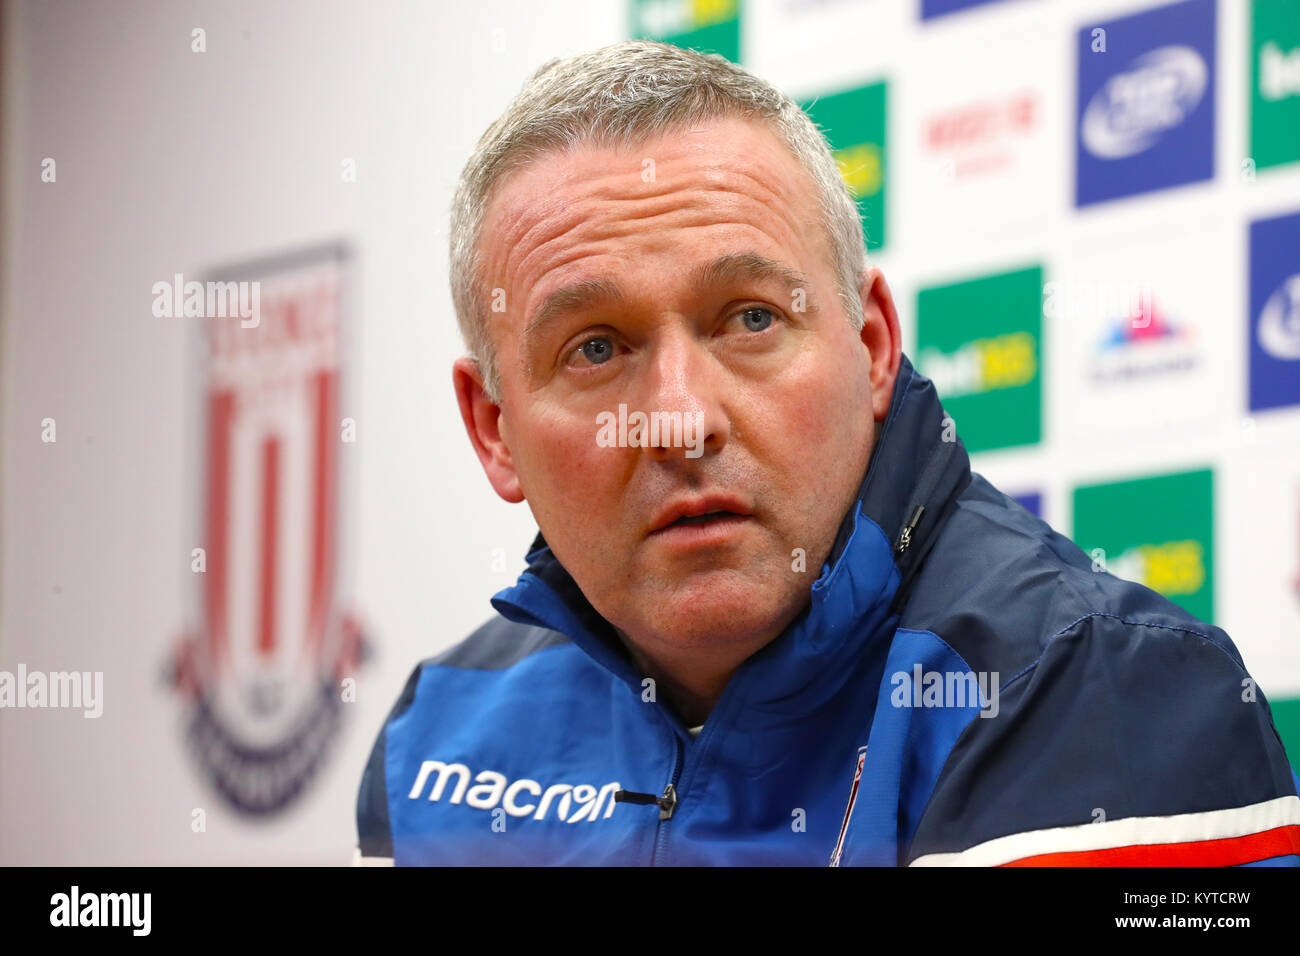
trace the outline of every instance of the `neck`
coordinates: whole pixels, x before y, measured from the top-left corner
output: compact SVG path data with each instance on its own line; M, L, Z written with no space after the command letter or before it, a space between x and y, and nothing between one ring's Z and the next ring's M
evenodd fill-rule
M651 652L620 629L615 629L640 673L653 680L654 699L667 704L688 727L703 724L716 704L731 677L743 662L775 636L771 635L758 642L717 648L692 647Z

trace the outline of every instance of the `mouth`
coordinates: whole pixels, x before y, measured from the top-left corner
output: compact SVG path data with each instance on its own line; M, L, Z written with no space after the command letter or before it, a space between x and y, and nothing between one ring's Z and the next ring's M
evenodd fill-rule
M706 527L746 520L753 517L752 509L747 502L733 494L716 492L675 500L659 511L650 522L649 532L651 536L674 530L696 527Z
M658 530L662 531L677 527L700 525L706 525L730 518L745 518L749 516L724 509L720 509L697 515L683 516L675 520L665 527Z
M748 532L748 526L756 520L749 503L737 496L717 493L676 501L660 512L651 524L649 538L672 553L681 556L703 550L709 551L736 548Z
M694 515L684 515L651 533L650 538L659 547L668 549L669 553L680 557L701 552L729 551L739 546L749 531L749 525L755 520L753 516L723 509L715 509L710 511Z

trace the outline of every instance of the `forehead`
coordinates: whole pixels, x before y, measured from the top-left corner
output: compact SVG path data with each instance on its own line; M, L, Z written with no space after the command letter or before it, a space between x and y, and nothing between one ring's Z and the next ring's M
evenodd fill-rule
M753 247L792 266L813 269L812 256L826 261L826 238L821 224L819 198L812 180L780 138L765 123L727 116L616 148L585 145L546 153L503 178L497 185L485 215L481 244L484 278L490 286L504 286L516 303L545 293L545 287L569 281L602 258L613 257L627 263L681 255L683 238L698 239L707 229L711 238Z
M614 145L577 143L567 149L549 149L500 178L495 187L488 213L503 211L519 194L544 184L559 187L596 186L604 174L611 177L631 172L650 187L659 177L648 173L646 160L654 160L654 166L668 164L670 173L689 168L714 171L720 176L729 172L793 186L811 186L811 181L785 143L765 121L737 116L719 116Z

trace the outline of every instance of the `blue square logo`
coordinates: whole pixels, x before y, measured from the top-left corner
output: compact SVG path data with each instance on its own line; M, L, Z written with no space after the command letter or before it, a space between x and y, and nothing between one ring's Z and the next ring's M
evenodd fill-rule
M1038 517L1042 517L1042 497L1040 492L1026 492L1010 496L1019 504L1032 514Z
M1108 22L1084 25L1078 32L1078 96L1076 120L1076 205L1080 206L1209 179L1214 175L1216 0L1188 0Z
M963 10L971 7L984 5L994 1L992 0L921 0L921 16L923 20Z
M1250 227L1249 408L1254 411L1300 404L1300 213L1253 222Z

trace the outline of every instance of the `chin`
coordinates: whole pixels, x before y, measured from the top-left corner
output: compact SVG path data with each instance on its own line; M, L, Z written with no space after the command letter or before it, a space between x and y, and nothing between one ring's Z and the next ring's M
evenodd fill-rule
M775 638L774 629L781 621L785 607L770 590L754 587L729 593L679 594L656 603L646 611L646 626L661 635L665 641L679 647L721 646L752 642L760 637Z

